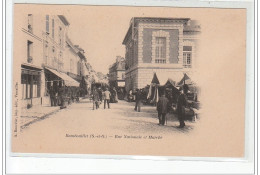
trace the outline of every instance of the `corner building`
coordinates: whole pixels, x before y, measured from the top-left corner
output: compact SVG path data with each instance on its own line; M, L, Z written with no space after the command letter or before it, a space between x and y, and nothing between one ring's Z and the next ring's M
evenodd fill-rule
M154 72L164 72L167 77L167 73L180 72L186 73L194 71L196 67L196 53L198 42L198 35L200 32L200 26L194 21L189 18L161 18L139 17L135 17L131 19L129 28L123 41L126 49L125 57L126 61L126 70L125 77L126 89L127 91L137 88L142 88L151 83Z

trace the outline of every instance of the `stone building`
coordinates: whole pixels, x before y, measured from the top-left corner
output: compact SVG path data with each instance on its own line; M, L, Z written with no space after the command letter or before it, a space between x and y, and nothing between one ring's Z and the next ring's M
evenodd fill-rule
M135 17L131 19L129 28L123 41L126 49L125 57L126 61L126 71L125 75L126 87L127 92L131 89L142 88L151 83L153 75L156 72L170 73L179 72L192 72L196 67L196 55L198 35L200 32L200 26L194 21L188 18L161 18L139 17Z
M125 87L125 59L123 57L119 56L117 56L116 61L113 65L110 66L109 71L109 83L110 87Z
M24 17L14 22L14 53L13 55L16 61L14 67L22 66L20 70L13 71L16 75L20 74L19 79L21 83L21 87L19 88L19 92L21 100L21 106L25 107L37 105L49 105L50 101L48 94L48 89L52 86L57 88L61 86L66 82L70 82L71 86L80 84L68 76L68 72L75 73L70 67L70 63L67 57L68 53L72 52L67 43L67 32L69 28L69 23L65 16L61 15L48 15L28 14L24 13L19 15ZM80 51L76 50L74 61L76 58L76 67L78 62L82 62L82 58L80 58L79 53ZM75 72L78 74L82 75L81 67Z
M79 81L79 83L82 79L82 75L84 77L86 74L86 69L85 62L87 61L85 56L84 53L85 53L84 50L77 45L73 45L72 41L67 37L66 38L66 50L65 48L66 57L65 55L66 61L65 63L66 67L66 71L68 75L77 81Z

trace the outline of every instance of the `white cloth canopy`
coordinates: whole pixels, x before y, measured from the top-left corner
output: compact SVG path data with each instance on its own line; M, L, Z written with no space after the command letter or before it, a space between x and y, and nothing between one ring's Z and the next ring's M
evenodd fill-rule
M195 76L191 73L184 73L187 75L184 75L182 79L178 82L178 86L182 86L184 83L185 80L185 84L191 85L195 85L198 80L196 76Z
M180 81L183 77L184 73L182 72L169 72L171 73L164 71L166 72L157 72L155 73L159 81L160 86L161 85L165 85L169 79L170 79L176 82L176 83Z
M65 85L68 86L72 86L79 87L79 82L78 82L66 74L61 72L59 72L53 69L49 68L46 67L47 71L48 70L59 77L63 80L64 80Z

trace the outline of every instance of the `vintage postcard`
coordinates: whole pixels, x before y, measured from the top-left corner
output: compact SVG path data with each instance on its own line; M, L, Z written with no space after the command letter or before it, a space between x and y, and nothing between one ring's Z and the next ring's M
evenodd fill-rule
M246 9L147 7L118 6L59 5L27 4L14 4L13 33L13 45L12 134L12 153L47 153L70 154L169 156L208 157L227 157L240 158L244 157L245 147L245 129L246 41Z

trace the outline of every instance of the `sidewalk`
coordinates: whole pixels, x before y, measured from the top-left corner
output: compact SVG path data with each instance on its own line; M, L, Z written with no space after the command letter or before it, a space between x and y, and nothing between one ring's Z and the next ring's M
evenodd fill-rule
M33 106L32 108L28 109L26 108L22 109L21 114L20 123L21 121L21 129L22 129L30 125L31 124L44 119L50 115L60 110L60 106ZM84 99L81 97L80 96L79 101L81 101ZM67 107L70 105L66 105Z
M60 110L60 106L50 107L52 106L33 106L32 108L28 109L26 109L28 108L22 109L21 114L21 119L20 117L21 123L21 129L22 129L31 124L37 121L43 120L43 119L52 114Z

